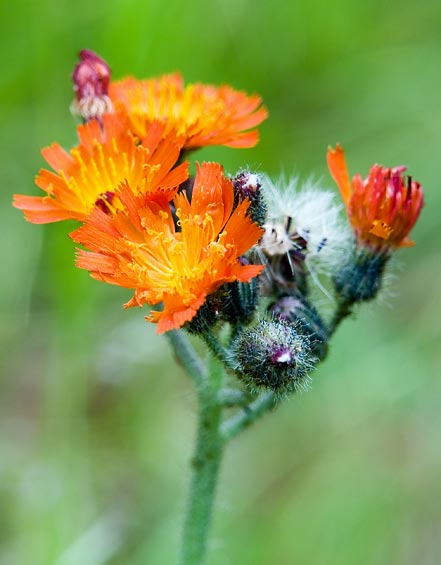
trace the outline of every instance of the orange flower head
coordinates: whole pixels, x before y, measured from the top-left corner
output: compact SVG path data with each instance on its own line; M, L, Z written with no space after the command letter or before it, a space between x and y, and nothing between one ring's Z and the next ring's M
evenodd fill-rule
M33 223L48 223L68 219L83 221L96 205L111 214L121 206L116 190L122 181L127 181L133 189L154 199L163 198L170 201L177 191L180 184L188 178L188 163L186 162L173 169L179 157L184 140L171 132L164 137L164 125L154 121L147 130L142 146L129 131L124 117L113 114L104 114L102 128L97 120L93 120L84 125L78 126L79 145L67 152L57 142L43 150L42 154L55 172L42 169L36 178L36 185L47 193L43 197L36 196L14 195L14 206L24 211L26 219Z
M339 188L346 207L348 216L359 244L380 249L386 249L410 246L414 244L407 236L416 222L423 205L423 191L421 185L409 177L402 176L407 167L402 166L391 168L373 165L367 178L363 180L360 174L355 175L350 183L344 152L341 146L337 144L336 149L329 148L327 155L328 166L331 174Z
M257 242L263 231L247 214L250 201L244 200L234 209L234 193L231 181L224 177L222 166L216 163L205 163L198 167L190 203L185 193L176 194L173 202L178 220L175 224L169 205L149 201L142 195L135 195L127 183L121 187L118 195L124 207L111 217L96 207L85 224L70 235L74 240L92 251L79 250L77 266L89 270L93 278L135 290L134 297L124 306L129 307L146 303L152 305L163 303L162 311L153 311L147 320L158 323L157 334L177 328L193 318L208 296L224 283L236 281L245 282L258 275L264 269L262 265L243 265L239 258Z
M260 97L256 95L249 96L228 86L215 87L210 85L196 84L184 85L181 74L165 75L156 79L140 80L130 77L111 83L108 91L115 108L128 114L134 132L143 139L145 124L157 119L166 123L168 128L172 128L185 137L185 148L192 149L209 145L222 145L241 148L254 146L258 141L258 131L254 128L260 124L268 115Z

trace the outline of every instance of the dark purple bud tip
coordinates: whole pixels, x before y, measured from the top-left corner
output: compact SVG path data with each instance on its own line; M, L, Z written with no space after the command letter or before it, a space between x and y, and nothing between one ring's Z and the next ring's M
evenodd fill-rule
M104 60L91 50L85 49L79 52L80 61L75 67L72 76L74 85L75 97L72 107L73 113L78 114L87 121L93 118L100 119L103 113L112 111L112 105L108 95L109 86L111 75L111 70L108 64Z
M257 224L261 226L264 224L266 215L266 205L261 192L261 180L258 174L245 170L238 172L232 180L235 196L235 205L244 200L248 199L250 203L248 214Z
M87 96L99 96L108 95L108 90L111 73L111 69L104 60L91 50L83 49L79 54L81 60L75 67L72 75L77 101Z
M271 306L271 312L279 319L287 321L295 321L296 318L293 315L293 313L300 310L301 312L304 307L301 301L293 296L284 296Z
M293 354L288 347L280 347L275 350L271 355L271 362L277 365L291 364L296 362Z
M254 195L260 191L261 185L261 181L259 175L252 173L248 171L240 171L233 179L233 184L235 191L243 197L247 197L251 199Z

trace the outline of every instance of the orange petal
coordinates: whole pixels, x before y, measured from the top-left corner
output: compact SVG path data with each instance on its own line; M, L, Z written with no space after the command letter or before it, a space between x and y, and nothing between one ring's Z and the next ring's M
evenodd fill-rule
M92 275L106 274L110 274L114 273L118 266L118 262L115 258L99 253L91 252L78 249L77 251L76 266L90 271Z
M71 155L64 150L58 143L54 143L47 147L43 148L41 152L43 156L49 165L55 170L63 170L65 173L75 162Z
M207 294L204 291L200 296L196 298L192 304L179 310L168 309L165 303L164 311L160 312L152 311L150 316L145 319L149 321L158 322L156 333L160 334L173 329L178 329L187 322L194 318L198 310L204 302Z
M328 148L327 157L327 162L329 170L341 193L342 199L346 205L349 201L352 191L346 163L344 151L341 146L337 143L335 150L330 147Z
M411 240L407 237L406 238L402 240L399 246L400 247L406 248L407 247L413 247L415 244L415 242Z
M20 195L14 195L13 206L23 211L26 219L28 222L36 224L42 224L55 222L71 218L72 216L71 212L63 209L50 197L44 197Z
M252 265L247 265L242 267L237 276L237 279L242 282L247 282L261 273L264 268L264 265L256 265L250 264Z

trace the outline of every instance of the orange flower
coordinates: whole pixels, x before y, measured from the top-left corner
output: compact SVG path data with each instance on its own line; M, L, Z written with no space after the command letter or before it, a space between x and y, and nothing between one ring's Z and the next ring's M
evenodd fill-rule
M421 185L409 177L403 177L402 173L406 170L404 166L388 168L377 165L372 166L368 177L364 181L358 173L350 183L344 152L341 146L337 144L336 149L329 148L327 155L328 166L331 174L339 188L347 210L348 216L360 244L381 248L391 248L411 246L415 243L408 239L408 235L415 223L423 205L423 191Z
M263 265L242 265L238 258L257 242L263 231L247 214L250 201L244 200L233 210L234 196L232 182L223 176L223 167L216 163L205 163L198 168L190 204L185 193L180 193L173 199L180 232L177 230L169 207L133 194L128 184L122 186L118 195L125 209L111 216L95 208L85 224L70 235L74 240L89 248L92 252L80 250L76 266L89 270L95 279L135 290L134 296L125 306L163 303L163 311L153 311L147 320L158 323L157 334L177 328L193 318L208 296L224 283L236 281L247 281L259 274Z
M130 77L110 83L109 97L116 108L127 113L131 122L133 131L143 138L146 119L148 123L156 119L163 121L167 124L167 132L171 127L186 137L185 148L196 148L208 145L225 145L231 147L253 147L258 141L258 131L254 129L268 116L265 106L261 106L261 98L256 95L249 96L228 86L215 87L210 85L192 84L185 87L180 73L149 80L140 80Z
M48 194L42 197L35 196L15 195L13 206L24 211L26 219L33 223L48 223L71 218L83 221L96 205L111 213L121 206L115 192L121 182L126 181L136 190L153 198L165 198L170 201L177 191L179 184L188 178L188 162L172 169L179 157L184 140L171 132L164 138L164 125L152 121L141 146L129 131L125 118L114 114L104 114L102 129L96 119L78 127L80 144L68 153L56 142L41 152L55 173L43 168L36 178L36 184Z

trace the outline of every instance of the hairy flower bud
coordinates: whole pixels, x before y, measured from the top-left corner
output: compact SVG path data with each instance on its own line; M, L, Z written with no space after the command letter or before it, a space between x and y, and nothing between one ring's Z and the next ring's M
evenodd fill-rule
M190 333L196 335L202 335L211 329L216 323L220 321L220 310L222 307L223 297L223 286L212 295L208 296L193 318L184 325L184 328Z
M283 296L276 302L269 306L268 311L277 319L296 324L302 329L302 333L308 335L312 351L319 359L323 359L326 355L328 347L327 343L328 339L328 333L324 323L317 310L299 293L294 294L296 295Z
M314 367L317 360L312 353L309 338L301 333L297 325L290 324L282 320L261 320L256 326L244 329L234 340L231 347L232 361L236 369L238 377L252 390L268 389L278 394L305 389L311 380L308 374Z
M236 205L247 197L250 202L248 213L255 223L262 227L265 222L266 214L267 211L265 202L262 195L261 188L262 184L259 175L246 171L241 171L232 179L235 195L235 203Z
M72 76L74 84L75 98L71 107L72 112L82 117L86 122L94 118L100 120L104 113L111 112L113 108L108 92L111 74L111 70L105 61L91 50L83 49L79 55L81 60L75 67Z
M356 247L337 275L333 278L334 284L340 303L350 305L354 303L368 301L374 299L380 289L386 264L390 256L388 253L380 253L373 249Z
M258 305L259 296L258 291L258 279L254 278L247 282L242 282L236 281L232 283L227 283L223 288L225 294L221 310L221 315L224 320L232 324L249 324L251 321ZM242 265L247 265L251 262L243 256L238 259Z
M203 305L192 320L184 326L189 332L197 335L201 335L212 327L219 321L226 321L233 325L244 325L250 323L257 308L259 296L257 279L256 277L248 281L243 282L237 281L227 283L218 288L215 292L207 297ZM245 266L251 264L249 260L245 257L239 257L240 264Z

